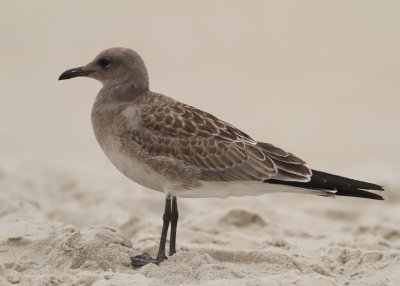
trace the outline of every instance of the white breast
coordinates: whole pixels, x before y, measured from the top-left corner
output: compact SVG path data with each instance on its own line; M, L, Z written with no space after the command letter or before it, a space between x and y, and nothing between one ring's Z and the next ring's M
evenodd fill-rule
M109 138L106 141L101 143L99 142L103 150L109 159L117 169L130 179L143 186L152 189L156 191L164 192L166 182L165 178L157 173L150 167L139 159L135 157L133 153L127 154L121 147L120 141L119 143L117 139Z

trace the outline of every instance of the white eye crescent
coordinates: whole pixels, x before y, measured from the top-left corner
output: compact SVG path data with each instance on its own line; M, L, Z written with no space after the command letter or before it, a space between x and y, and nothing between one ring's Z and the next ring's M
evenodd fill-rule
M99 60L99 65L104 68L107 68L111 66L111 61L105 58L103 58Z

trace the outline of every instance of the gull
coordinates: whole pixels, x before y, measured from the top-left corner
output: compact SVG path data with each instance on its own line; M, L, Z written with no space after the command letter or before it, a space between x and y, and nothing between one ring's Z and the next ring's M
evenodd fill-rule
M148 73L142 58L132 49L116 47L102 51L94 60L84 66L67 70L59 76L59 81L82 76L99 80L103 85L96 98L92 109L91 120L96 139L106 155L116 168L130 179L143 186L165 194L165 208L160 242L157 256L154 258L147 254L142 254L131 257L131 265L138 267L151 263L159 264L166 259L166 244L169 225L171 223L169 255L176 253L176 235L178 216L177 197L199 198L260 195L277 192L305 193L330 197L335 196L346 196L382 200L382 196L365 190L374 190L383 191L383 187L379 185L343 177L312 169L300 158L269 143L257 141L244 132L211 114L158 93L150 91Z

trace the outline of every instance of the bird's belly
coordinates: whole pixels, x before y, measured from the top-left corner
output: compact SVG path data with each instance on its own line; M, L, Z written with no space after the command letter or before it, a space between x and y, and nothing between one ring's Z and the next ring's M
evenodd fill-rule
M270 184L256 181L220 182L207 182L203 181L199 187L184 190L175 192L173 190L172 194L180 197L191 198L225 198L233 196L237 197L246 196L256 196L274 193L297 193L312 194L325 196L329 196L333 195L322 190L312 190L282 185Z
M145 187L152 189L156 191L164 192L163 187L165 179L161 176L159 174L155 173L153 169L135 158L133 158L130 156L116 152L110 152L107 156L118 170L126 176L135 182Z
M133 153L123 149L117 139L113 140L110 136L108 139L102 142L99 142L104 152L108 158L113 164L116 168L126 176L135 182L143 186L151 189L156 191L165 192L165 187L166 179L161 175L157 173L149 166L143 162L143 159Z

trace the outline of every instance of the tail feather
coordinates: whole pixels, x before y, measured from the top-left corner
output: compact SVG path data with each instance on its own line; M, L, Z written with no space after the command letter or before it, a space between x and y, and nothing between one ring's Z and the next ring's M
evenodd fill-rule
M267 183L288 185L302 188L332 191L336 191L335 195L341 196L345 196L366 198L378 200L383 200L383 197L379 195L372 192L364 191L369 190L384 191L383 187L379 185L361 181L348 178L327 173L315 170L312 170L312 176L310 182L302 182L284 181L271 179L264 181Z

